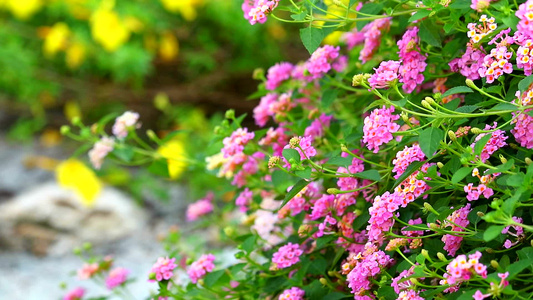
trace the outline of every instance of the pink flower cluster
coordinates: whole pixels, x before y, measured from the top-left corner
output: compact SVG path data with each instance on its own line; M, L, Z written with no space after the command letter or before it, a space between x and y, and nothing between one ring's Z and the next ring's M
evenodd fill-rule
M400 292L398 296L397 300L425 300L425 298L424 298L419 295L419 291L414 290L410 289L412 290L408 290Z
M394 166L392 171L395 172L394 178L397 179L403 174L410 164L416 161L422 161L426 158L418 143L414 145L410 147L405 146L404 150L397 152L396 157L393 161Z
M305 291L297 287L292 287L292 288L284 290L280 295L278 299L279 300L304 300Z
M509 283L506 279L509 275L509 273L510 272L500 273L497 274L500 279L501 279L499 284L497 288L495 282L490 282L490 289L488 294L484 294L479 290L478 290L474 293L473 298L475 300L483 300L483 299L491 297L495 291L500 291L504 289Z
M364 63L370 60L379 47L381 43L381 36L389 30L392 18L381 18L373 21L365 26L361 31L364 35L364 46L360 53L359 59Z
M273 254L272 262L274 263L275 267L280 269L287 268L299 262L300 261L300 257L303 253L298 244L294 244L289 242L289 243L279 248L277 252Z
M414 91L416 87L424 81L424 77L423 73L427 65L425 56L420 53L418 31L419 31L418 27L412 27L406 31L402 37L402 39L397 42L399 49L398 53L400 58L401 64L399 68L400 81L404 84L402 88L405 92L410 93Z
M224 138L223 142L224 146L221 150L225 158L232 156L238 153L242 153L244 151L244 147L248 142L254 138L254 132L248 132L248 128L239 128L233 132L230 137Z
M339 52L340 48L329 45L324 46L319 48L314 51L310 58L306 63L306 69L311 75L313 79L321 78L328 72L332 69L332 64L335 59L339 57Z
M137 122L139 118L139 114L131 111L127 111L121 115L122 116L117 117L114 124L112 128L113 133L117 138L122 139L126 138L128 134L128 130L132 128L137 128L141 126Z
M251 25L258 23L264 23L267 19L267 15L271 13L273 9L277 7L279 0L245 0L242 5L242 9L244 13L244 18L249 21Z
M476 80L480 78L479 70L483 62L483 58L485 57L485 53L483 47L476 48L469 44L464 54L460 58L456 58L452 60L449 64L450 68L452 72L459 72L467 78L472 80Z
M442 227L451 227L451 231L458 232L462 232L465 230L461 227L465 227L469 225L468 215L471 211L469 203L467 205L455 211L450 215L446 219ZM449 234L445 234L441 239L445 245L443 249L447 251L450 256L455 256L456 252L460 247L463 237Z
M95 169L100 169L102 165L104 158L113 150L115 142L113 138L107 137L102 137L99 141L95 143L93 147L88 153L91 163Z
M498 28L494 17L489 18L485 15L481 15L479 21L482 24L470 23L467 26L468 30L467 35L470 39L470 43L476 44L480 42L483 38L491 33Z
M473 144L471 144L471 148L474 149L476 144L480 139L488 134L491 134L491 137L483 148L480 157L482 162L484 162L490 158L490 156L500 148L505 146L508 144L504 141L509 137L506 136L504 131L498 129L493 131L492 133L482 133L477 136ZM497 123L495 121L492 127L487 124L483 130L492 130L497 127Z
M248 209L248 207L252 201L253 192L248 189L250 188L245 188L245 190L239 194L240 195L236 198L235 203L239 208L241 212L246 212Z
M489 54L485 56L482 64L479 69L479 74L482 78L486 78L487 83L491 83L505 73L508 74L512 73L513 67L511 63L509 62L512 56L513 52L508 49L507 46L499 46L492 49Z
M446 279L440 280L440 284L446 285L447 284L451 286L444 292L454 292L458 290L460 283L470 280L473 276L478 275L484 278L488 277L487 276L487 267L479 261L482 255L478 250L477 252L468 256L468 258L464 255L460 255L450 262L446 268L447 272L442 276Z
M371 87L376 89L387 88L396 80L397 80L399 75L398 73L400 66L400 62L391 60L381 62L378 68L374 68L375 73L368 79L368 82Z
M78 287L68 292L63 298L63 300L81 300L83 297L85 293L85 289L81 288L82 287Z
M404 291L408 290L412 288L412 283L408 278L412 275L414 274L414 270L415 266L412 266L408 269L403 271L396 277L392 279L392 281L391 285L396 293L399 294L403 291Z
M381 272L382 269L394 261L386 254L383 251L379 250L374 246L366 246L365 252L363 253L362 257L356 257L357 263L347 276L348 285L351 289L351 292L356 296L362 296L370 289L371 285L370 279L374 277ZM370 250L367 248L373 248Z
M296 102L292 99L290 91L289 93L284 93L280 95L274 93L270 93L262 97L258 106L255 107L253 111L256 124L262 127L266 125L270 117L285 116L290 110L296 106Z
M520 47L518 49L516 53L517 55L516 62L517 60L517 67L523 69L524 73L527 77L533 73L533 39L528 39L520 43Z
M169 280L173 275L173 271L177 266L175 263L176 258L169 259L168 257L164 258L163 257L159 257L156 262L153 266L151 270L151 274L152 273L150 277L155 279L157 281ZM153 278L152 276L153 273Z
M394 222L393 218L400 206L405 207L406 205L398 193L392 193L387 192L380 196L377 196L374 200L373 206L369 208L370 219L369 219L367 227L369 241L381 241L383 238L383 233L388 231L393 226Z
M295 137L291 139L289 144L284 147L284 149L293 148L291 149L296 149L300 155L300 159L302 160L310 158L316 156L317 153L315 148L312 145L313 138L310 136L305 136L303 137ZM283 159L286 163L286 167L290 167L290 165L286 160L284 157Z
M488 200L495 192L490 188L485 185L489 183L499 174L486 175L482 176L479 175L479 171L476 167L472 172L472 176L480 178L481 183L476 187L473 186L473 183L469 183L468 185L464 187L464 191L468 194L466 198L470 201L478 200L482 194Z
M511 225L504 228L501 233L504 234L508 234L516 238L516 242L512 242L509 238L504 242L504 246L507 250L508 249L517 244L522 240L525 238L524 229L523 227L516 225ZM523 224L523 219L518 217L512 216L512 220L517 223ZM513 228L514 232L509 231Z
M206 197L188 205L186 213L186 218L189 222L197 220L200 217L204 215L208 214L212 212L214 207L212 201L214 197L214 193L210 192L206 195Z
M285 130L282 126L275 129L271 127L268 130L265 136L257 143L261 146L272 146L273 155L278 156L282 156L283 147L289 142L289 137L285 134Z
M311 136L313 139L322 137L325 133L325 129L329 127L333 116L323 113L317 118L305 129L304 136Z
M400 119L400 115L393 115L394 107L387 108L384 106L380 109L376 109L371 112L371 114L364 119L363 136L363 143L367 145L367 148L375 153L378 153L380 145L390 142L393 138L392 133L396 132L401 127L393 121Z
M93 263L89 264L85 263L77 272L77 278L81 280L85 280L89 279L93 276L100 271L98 263Z
M530 133L533 132L533 117L527 114L533 110L533 109L527 109L521 113L519 112L513 113L513 119L511 123L516 125L511 131L517 142L519 142L522 147L529 149L533 149L533 135Z
M110 290L112 290L116 287L121 285L126 282L127 278L129 274L129 270L119 267L110 271L106 279L105 278L105 283L106 287Z
M291 63L285 62L281 62L269 68L267 75L267 80L265 86L267 90L274 90L279 87L282 82L288 80L290 77L294 67Z
M213 271L214 267L215 267L214 263L215 257L213 254L204 254L196 261L191 264L188 269L187 272L192 282L192 283L196 283L209 272Z
M488 8L489 7L491 2L495 0L472 0L471 8L479 12L480 12Z
M515 14L520 20L517 25L517 30L523 34L533 38L533 0L527 0L526 2L521 4Z

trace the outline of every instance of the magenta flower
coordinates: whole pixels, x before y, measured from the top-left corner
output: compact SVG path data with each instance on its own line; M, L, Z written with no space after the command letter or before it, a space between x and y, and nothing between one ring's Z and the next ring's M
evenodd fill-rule
M198 219L199 217L203 216L212 212L214 207L212 201L214 197L214 193L210 192L206 195L206 197L188 205L186 213L186 217L187 221L194 221Z
M517 25L517 31L533 39L533 0L529 0L521 4L515 14L520 20Z
M127 278L129 274L129 270L119 267L110 271L108 276L105 281L105 284L108 289L111 290L118 286L119 286L126 282Z
M244 13L244 18L248 20L252 26L257 23L264 23L267 19L267 15L271 13L271 11L277 7L279 0L271 0L273 1L265 0L245 0L242 5L242 9Z
M380 109L376 109L371 112L371 114L364 119L363 136L363 143L367 145L367 148L377 154L380 146L389 142L393 139L392 133L396 132L401 127L393 121L400 119L400 115L393 115L394 107L387 108L384 106Z
M298 244L287 243L289 244L283 246L279 248L279 250L275 253L273 255L272 261L277 268L281 269L289 267L299 262L299 258L303 253Z
M306 69L311 75L313 79L321 78L328 72L332 69L332 64L337 57L339 57L339 52L340 48L329 45L324 45L326 46L321 47L314 51L310 58L306 63Z
M455 211L450 215L447 218L443 223L442 227L451 227L451 231L459 232L463 232L465 230L461 227L465 227L469 225L468 215L471 211L469 203L467 205ZM445 245L443 249L447 251L450 256L455 256L456 252L460 247L463 237L447 234L441 238Z
M416 161L422 161L425 159L425 155L420 148L419 144L415 144L410 147L405 146L404 150L397 152L396 157L393 161L394 169L391 171L396 173L394 177L396 179L400 177L405 171L410 164Z
M364 63L370 60L379 47L381 43L381 36L389 30L392 18L383 18L381 19L377 19L366 25L362 30L364 33L364 46L360 53L359 59Z
M63 298L63 300L81 300L83 297L85 293L85 289L81 288L82 287L78 287L68 292Z
M98 263L93 263L89 264L85 263L77 272L78 279L82 280L86 280L91 278L93 276L99 271L99 267Z
M452 60L449 64L451 71L455 72L459 72L468 79L475 80L479 79L480 75L478 71L482 65L485 54L483 47L475 48L468 44L466 51L460 58L456 58Z
M253 113L254 119L256 124L261 127L265 126L271 116L273 116L273 112L271 110L271 105L277 102L278 94L273 93L269 93L261 98L259 105L254 108Z
M193 283L197 283L199 279L203 278L205 275L213 270L215 266L214 264L215 256L212 254L204 254L196 261L191 264L188 269L187 272L192 282Z
M406 31L402 37L402 39L397 42L399 49L398 53L400 58L401 64L399 68L400 82L405 84L401 87L405 92L410 93L414 91L416 87L424 81L424 77L423 73L427 65L426 61L426 56L420 53L418 33L418 27L412 27Z
M231 157L238 153L243 153L244 147L248 142L254 138L254 132L249 133L247 128L239 128L233 132L230 137L224 138L223 142L224 146L221 151L224 155L225 158Z
M447 284L451 286L443 292L452 292L456 291L461 283L470 280L473 276L478 275L484 278L488 277L487 276L487 267L479 261L482 255L478 250L477 252L468 256L464 255L460 255L450 262L446 268L447 272L442 276L446 279L441 280L439 284Z
M480 157L481 161L484 162L490 158L490 156L500 148L505 146L508 144L504 141L509 137L506 136L504 131L498 129L493 131L492 133L482 133L476 136L474 143L471 144L471 148L474 149L477 142L483 137L489 134L491 135L491 137L483 148ZM487 124L483 130L492 130L497 127L497 123L494 122L493 127Z
M304 300L305 291L297 287L292 287L292 288L284 290L280 295L278 299L279 300Z
M163 257L159 257L157 261L153 266L151 271L154 275L155 280L158 281L169 280L173 275L173 271L177 266L175 263L176 258L169 259L168 257L164 258Z
M379 89L384 88L388 88L394 81L398 79L399 74L398 73L400 66L400 62L396 61L390 60L381 62L378 68L374 68L375 73L371 76L368 80L369 85L373 88Z
M392 259L382 251L377 249L375 246L367 246L361 258L356 258L357 262L354 268L348 273L347 277L348 287L350 287L352 293L356 296L362 296L370 289L372 284L370 280L381 272L381 270L391 263L392 263Z
M248 207L252 201L252 197L253 195L252 191L249 190L249 188L245 188L245 190L239 194L240 195L236 198L235 203L240 209L240 211L245 212L248 210Z
M304 135L306 136L310 136L313 138L319 138L323 136L326 128L329 128L331 120L332 120L333 116L329 115L329 116L323 113L316 119L312 122L310 126L305 129Z
M265 86L267 90L274 90L279 87L282 82L288 80L290 77L294 67L291 63L285 62L281 62L269 68L267 75L267 80Z

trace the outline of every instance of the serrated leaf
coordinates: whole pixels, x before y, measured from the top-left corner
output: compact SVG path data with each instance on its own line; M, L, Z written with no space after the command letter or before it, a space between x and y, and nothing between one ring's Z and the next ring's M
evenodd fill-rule
M290 162L291 158L292 159L297 162L301 161L300 160L300 155L298 151L294 149L284 149L282 153L284 158L288 161Z
M440 143L444 138L444 131L438 128L434 127L429 127L422 131L419 136L419 144L421 149L427 157L433 157L436 151L439 149Z
M462 167L453 174L451 181L453 184L457 184L459 182L469 174L471 174L473 167Z
M280 209L282 208L294 197L304 188L311 182L306 180L302 179L296 183L286 195L282 204L280 207Z
M465 93L473 93L473 90L470 88L466 86L459 86L451 88L445 92L442 96L442 97L446 97L454 94Z
M517 110L517 106L511 103L500 103L488 110L490 111L494 111L511 110Z
M502 225L493 225L489 227L488 227L484 233L483 234L483 238L486 242L490 241L494 239L501 234L501 232L504 228L506 226Z
M303 44L310 54L312 54L320 45L324 37L324 35L322 29L313 27L306 27L308 28L304 28L300 29L300 37L301 39Z
M297 176L304 179L310 179L312 174L312 171L310 167L307 167L303 170L297 170L294 172L296 176Z
M408 22L410 23L417 20L427 17L431 12L430 10L421 10L419 11L418 11L409 18Z

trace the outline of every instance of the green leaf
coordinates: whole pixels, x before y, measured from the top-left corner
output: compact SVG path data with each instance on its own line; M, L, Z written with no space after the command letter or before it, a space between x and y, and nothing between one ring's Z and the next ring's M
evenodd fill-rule
M483 239L487 242L492 240L501 235L501 231L503 230L505 226L503 225L493 225L489 227L488 227L484 233L483 235Z
M380 181L381 179L381 178L378 171L373 169L369 170L357 173L351 174L355 177L366 179L374 181Z
M462 167L453 174L451 181L453 184L457 184L459 182L469 174L471 174L473 167Z
M304 188L311 182L303 179L301 179L296 183L286 195L280 209L282 208L295 196Z
M520 92L522 92L526 91L533 82L533 75L530 75L523 79L518 83L518 88Z
M292 179L293 177L283 171L279 170L275 170L272 174L272 183L277 191L280 193L285 193L288 187L293 183Z
M313 27L306 27L308 28L304 28L300 29L300 37L305 47L311 55L318 47L319 47L324 37L322 29L317 28Z
M288 161L290 162L292 158L295 162L300 162L300 155L298 151L294 149L284 149L282 153L284 158Z
M148 171L156 175L161 176L166 178L170 177L168 169L168 163L166 159L160 159L153 161L151 165L147 168Z
M440 143L444 138L444 131L438 128L433 127L429 127L421 132L419 136L419 144L421 149L427 157L433 157L436 151L439 149Z
M474 149L474 154L478 156L480 155L483 149L488 142L489 140L492 136L491 134L486 134L486 135L482 137L476 142L473 151Z
M211 287L213 287L221 277L221 276L225 274L225 270L218 270L213 272L212 272L205 276L204 281L205 285Z
M328 294L321 299L323 300L334 300L345 299L349 299L353 298L353 295L349 294L343 294L339 292L333 292Z
M514 165L514 159L509 159L507 162L498 166L496 166L496 169L491 169L484 172L484 175L487 175L495 173L501 173L507 171L513 167Z
M517 106L511 103L499 103L487 111L494 111L511 110L517 110Z
M433 24L433 20L424 20L420 25L419 36L421 40L432 46L441 48L441 38L439 34L439 27Z
M310 265L308 271L309 274L316 275L323 275L327 267L327 263L325 259L321 258L318 258L320 259L313 260Z
M338 90L334 90L328 89L323 93L321 101L321 105L323 108L327 108L331 106L331 105L337 97L338 93Z
M126 162L130 162L133 157L134 153L133 148L129 146L124 146L126 147L122 147L113 149L112 153L120 159Z
M293 18L293 20L300 21L304 20L307 15L307 13L306 12L302 12L297 14L293 14L292 13L291 18Z
M457 112L466 113L470 113L474 111L479 108L477 105L465 105L460 107L455 110Z
M248 253L252 252L255 247L257 236L253 235L252 235L249 237L242 243L240 248L247 253Z
M451 88L445 92L442 96L442 97L446 97L454 94L465 93L473 93L473 90L470 88L466 86L459 86Z
M303 170L297 170L294 172L296 176L297 176L304 179L310 179L312 174L312 171L310 167L307 167Z
M404 172L396 181L394 184L393 189L395 188L409 176L416 171L420 170L420 169L426 161L418 161L410 164Z
M533 259L529 259L523 260L522 259L508 266L505 270L509 272L509 276L506 280L510 280L512 279L521 272L525 269L531 267L533 263Z
M336 165L341 166L350 166L352 162L352 157L345 157L337 156L339 157L334 157L328 160L327 163L328 164Z
M410 23L417 20L427 17L431 12L430 10L419 10L413 15L409 18L408 22Z

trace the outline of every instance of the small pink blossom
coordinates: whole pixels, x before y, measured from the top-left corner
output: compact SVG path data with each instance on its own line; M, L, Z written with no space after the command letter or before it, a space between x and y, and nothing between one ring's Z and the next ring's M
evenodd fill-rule
M127 278L129 274L129 270L119 267L110 271L108 276L105 281L105 284L108 289L112 290L116 287L121 285L126 282Z
M491 135L488 141L483 148L480 157L481 161L484 162L490 158L490 156L500 148L505 146L508 144L504 141L509 137L506 136L504 131L498 129L496 130L493 129L497 128L497 124L498 123L494 122L493 127L487 124L483 130L487 130L495 130L491 132L487 133L482 133L476 136L475 140L473 144L471 144L471 148L474 149L477 142L483 137L487 135Z
M80 287L78 287L68 292L63 298L63 300L81 300L83 297L85 293L85 289Z
M393 82L399 78L398 72L400 67L400 62L391 60L381 62L378 68L374 68L375 73L368 79L368 82L371 87L377 89L388 88Z
M188 269L187 272L192 282L193 283L197 283L199 279L200 279L213 270L215 266L214 264L215 256L212 254L204 254L196 261L191 264Z
M99 271L99 267L98 263L93 263L89 264L85 263L77 272L78 279L82 280L86 280L89 279Z
M252 197L253 195L252 191L249 190L249 188L245 188L245 190L239 194L235 201L235 204L239 207L240 211L245 212L248 210L248 207L252 201Z
M248 132L248 128L239 128L233 132L230 137L224 138L223 142L224 146L221 151L224 155L225 159L226 158L236 155L235 154L243 152L245 145L253 139L255 135L254 132Z
M382 108L373 110L369 116L364 119L363 136L363 143L367 145L367 148L377 154L380 146L389 142L393 139L392 133L396 132L401 127L393 121L395 121L401 116L392 114L394 111L394 107L387 108L384 105Z
M282 82L288 80L290 77L294 67L291 63L285 62L281 62L269 68L267 75L267 80L265 86L267 90L274 90L279 87Z
M279 300L304 300L305 291L297 287L292 287L292 288L284 290L280 295L278 299Z
M169 259L169 257L163 258L165 257L159 257L157 261L153 266L151 271L154 275L156 281L158 281L169 280L174 274L173 275L173 271L177 266L177 264L175 264L175 258L173 258Z
M300 261L299 257L303 254L303 252L298 244L289 243L279 248L279 249L273 256L272 261L277 268L281 269L289 267L299 262Z
M321 78L332 68L332 64L337 57L339 57L339 52L340 48L329 45L324 45L326 46L321 47L314 51L309 60L307 61L306 66L307 71L311 74L313 79Z
M88 153L90 160L92 164L95 169L100 169L102 165L104 158L113 150L115 142L113 138L107 137L102 137L99 141L95 143L93 147Z
M139 118L139 114L131 111L127 111L121 115L121 116L117 117L113 126L112 129L113 134L119 139L123 139L127 137L128 133L128 130L132 128L137 128L141 125L137 123Z
M204 215L208 214L212 212L214 207L212 201L214 197L214 193L210 192L206 195L206 197L188 205L186 213L186 217L187 221L194 221L198 219L200 217Z

